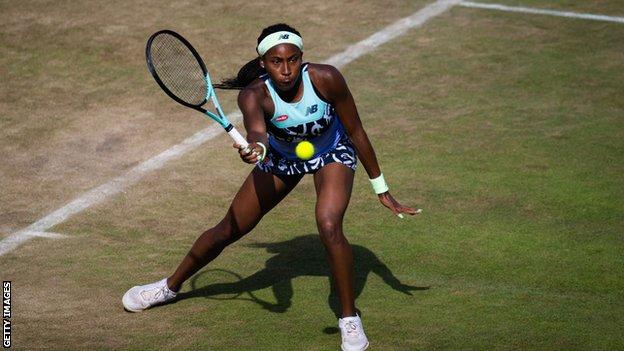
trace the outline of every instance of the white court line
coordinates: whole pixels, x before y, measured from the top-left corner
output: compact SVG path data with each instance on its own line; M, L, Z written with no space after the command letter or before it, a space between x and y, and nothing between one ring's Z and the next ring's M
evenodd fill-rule
M571 18L575 18L611 22L620 23L624 23L624 17L611 16L572 12L530 8L524 7L515 7L498 4L489 4L466 1L462 1L458 4L465 7L485 9L490 9L511 12L515 12L547 15Z
M21 244L34 237L43 237L32 233L41 233L54 226L63 222L73 215L81 212L120 192L124 189L136 183L147 174L162 167L168 162L178 158L190 151L194 150L207 141L222 133L224 129L215 124L198 132L181 143L143 162L126 173L106 183L83 194L62 207L54 211L25 228L11 234L0 242L0 256L16 248ZM347 48L342 52L328 59L324 63L331 64L339 68L372 51L377 47L403 34L409 30L420 26L432 18L442 13L461 0L438 0L426 6L408 17L399 20L367 38ZM236 122L243 116L237 111L229 115L232 122Z
M416 28L422 25L432 18L441 14L456 4L461 0L438 0L410 16L399 20L381 30L367 38L346 48L343 52L328 59L325 63L339 67L341 67L362 56L372 51L377 47L393 39L406 33L409 29Z
M42 237L55 239L68 237L68 235L58 233L46 232L40 232L33 231L29 232L24 232L24 236L25 235L33 237Z
M106 183L87 192L60 208L54 211L25 228L14 233L3 239L0 243L0 256L14 249L21 244L35 237L42 237L42 235L33 235L33 233L41 233L54 226L63 222L73 215L81 212L88 208L101 202L107 198L120 192L124 189L134 184L147 174L164 166L167 162L177 158L195 149L205 142L220 134L224 129L216 124L196 133L179 144L172 147L158 155L151 158L136 166L126 173ZM241 117L240 111L230 116L237 119Z

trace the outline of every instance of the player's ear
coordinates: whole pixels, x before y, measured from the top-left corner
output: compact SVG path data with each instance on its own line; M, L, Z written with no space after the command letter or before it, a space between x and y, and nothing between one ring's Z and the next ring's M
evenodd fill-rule
M260 67L263 69L265 69L265 66L263 61L261 57L259 59L258 57Z

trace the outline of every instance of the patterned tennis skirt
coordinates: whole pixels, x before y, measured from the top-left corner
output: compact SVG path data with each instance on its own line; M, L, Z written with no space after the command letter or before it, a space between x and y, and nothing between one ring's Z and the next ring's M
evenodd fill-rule
M293 159L287 159L269 149L263 162L260 163L256 166L263 171L279 175L292 175L314 173L327 164L335 162L341 163L350 168L355 170L357 166L357 159L355 150L347 136L343 136L339 141L335 148L327 152L309 160Z

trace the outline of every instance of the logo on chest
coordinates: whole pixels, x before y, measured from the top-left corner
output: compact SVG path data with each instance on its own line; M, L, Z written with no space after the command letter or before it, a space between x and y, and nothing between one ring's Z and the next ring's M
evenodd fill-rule
M313 104L315 105L308 106L306 109L305 117L306 116L316 113L318 110L318 104Z
M288 119L288 115L282 115L278 116L275 120L277 122L282 122Z

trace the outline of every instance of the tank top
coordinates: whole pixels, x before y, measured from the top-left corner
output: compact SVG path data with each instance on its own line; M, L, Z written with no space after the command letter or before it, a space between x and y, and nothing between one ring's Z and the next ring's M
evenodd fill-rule
M297 159L295 148L300 141L306 140L314 144L315 152L313 158L326 153L336 147L339 141L346 133L332 105L320 97L310 79L307 63L302 66L301 78L303 85L303 94L299 101L290 103L282 100L278 94L268 74L261 76L269 91L275 107L274 115L266 119L267 130L269 135L269 144L272 150L289 159Z

